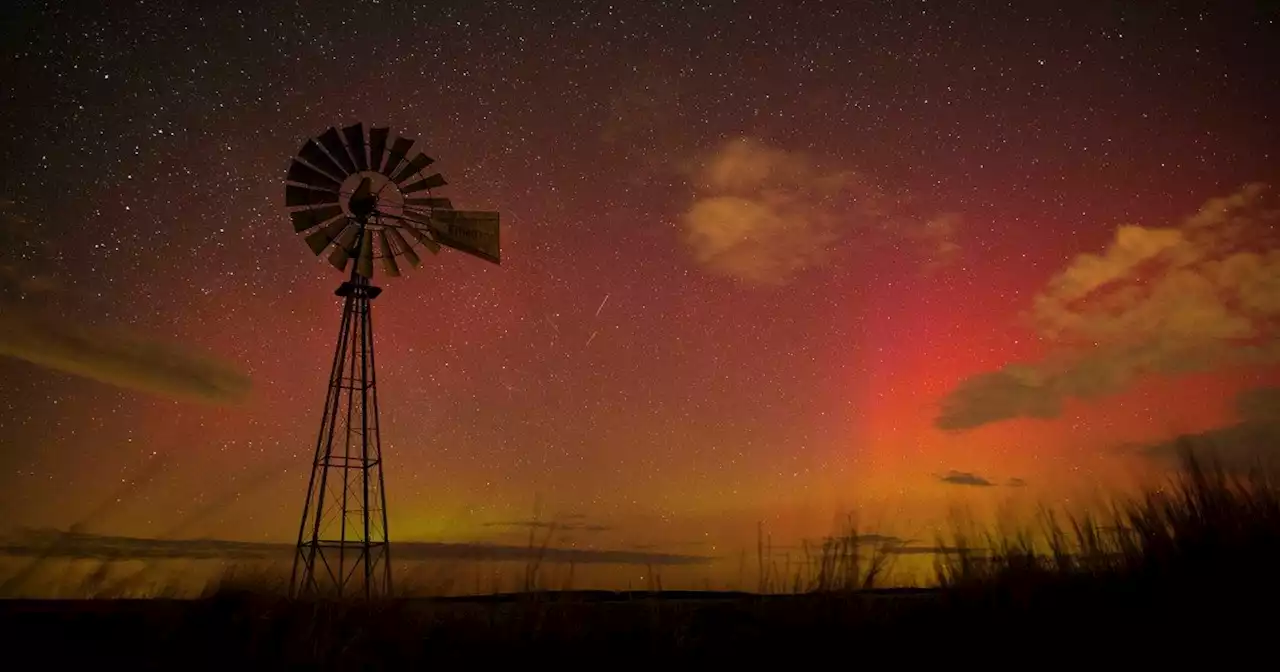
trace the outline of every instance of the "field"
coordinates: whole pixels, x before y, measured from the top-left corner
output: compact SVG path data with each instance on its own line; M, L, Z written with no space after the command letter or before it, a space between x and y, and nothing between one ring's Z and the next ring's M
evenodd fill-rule
M231 576L198 599L9 600L0 603L0 636L17 652L36 645L42 667L85 664L174 669L223 669L232 665L266 667L409 668L435 662L476 663L511 661L628 667L644 661L839 663L924 662L1060 666L1069 658L1103 665L1128 660L1190 662L1186 655L1212 655L1216 665L1270 651L1280 569L1280 488L1270 471L1232 472L1187 455L1179 475L1167 484L1118 501L1097 515L1064 518L1044 511L1040 526L1013 533L956 532L943 543L954 552L937 555L932 587L917 589L877 588L883 561L864 552L853 533L827 541L811 568L765 593L651 590L621 593L545 590L534 584L519 592L485 596L389 599L370 603L288 600L280 583L243 575Z

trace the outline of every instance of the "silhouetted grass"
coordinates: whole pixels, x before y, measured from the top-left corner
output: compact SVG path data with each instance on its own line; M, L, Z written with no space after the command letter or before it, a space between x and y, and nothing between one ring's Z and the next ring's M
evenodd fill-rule
M1037 526L1003 535L984 534L979 549L969 534L957 533L940 544L955 547L956 553L937 556L935 576L939 587L952 591L1016 591L1063 583L1118 581L1130 586L1163 589L1220 591L1227 586L1274 584L1280 560L1280 491L1274 472L1258 468L1242 473L1228 471L1215 462L1205 463L1188 450L1183 453L1181 468L1169 482L1111 504L1106 511L1062 516L1042 508Z
M1036 525L1002 535L958 528L939 544L955 551L937 557L935 590L874 590L891 554L860 539L854 526L806 552L784 582L761 534L759 593L662 593L657 574L649 591L626 593L545 591L540 556L531 561L520 593L483 598L387 599L367 603L288 599L279 579L231 574L200 600L64 602L8 602L0 610L0 632L19 641L57 640L69 644L48 651L42 662L57 668L75 659L170 668L212 669L252 663L254 667L412 668L443 661L478 665L522 659L628 668L643 660L683 660L722 664L768 660L921 660L940 657L949 662L1001 662L1023 666L1051 654L1050 668L1072 657L1112 661L1121 649L1149 664L1196 649L1213 653L1219 665L1265 643L1280 587L1280 488L1271 472L1234 473L1186 454L1177 478L1091 514L1067 515L1043 510Z

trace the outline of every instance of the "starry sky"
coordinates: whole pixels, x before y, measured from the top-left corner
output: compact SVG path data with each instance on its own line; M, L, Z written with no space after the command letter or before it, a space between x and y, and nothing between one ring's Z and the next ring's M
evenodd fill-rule
M105 534L287 541L295 536L339 317L339 272L316 258L291 228L283 200L284 172L303 141L337 124L388 125L434 156L456 207L502 212L502 265L447 250L401 278L380 278L375 313L390 526L395 539L490 542L519 537L531 515L572 520L559 545L717 554L753 545L761 523L778 539L815 538L852 511L867 529L925 538L956 504L983 510L1073 501L1147 478L1168 466L1169 440L1186 433L1214 439L1235 458L1255 456L1259 445L1231 441L1280 427L1280 247L1275 182L1280 176L1280 12L1273 3L632 2L219 2L7 3L1 12L0 180L0 516L10 527L80 527Z

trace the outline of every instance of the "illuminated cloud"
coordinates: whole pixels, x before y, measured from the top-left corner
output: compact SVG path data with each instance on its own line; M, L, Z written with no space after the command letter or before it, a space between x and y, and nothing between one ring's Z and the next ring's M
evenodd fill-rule
M1177 374L1280 362L1280 244L1276 237L1280 214L1272 191L1264 184L1250 184L1228 197L1212 199L1178 228L1121 227L1103 254L1085 254L1076 258L1035 297L1028 318L1039 335L1057 348L1046 361L1009 366L965 379L944 401L935 425L955 431L1015 417L1049 418L1058 415L1062 400L1070 397L1088 399L1119 391L1138 378L1152 374Z
M866 177L853 171L826 168L805 154L777 149L747 137L724 143L697 169L694 182L699 195L682 215L683 239L696 261L710 271L757 285L784 285L801 272L825 264L835 243L853 233L873 234L894 242L907 243L923 257L925 265L943 264L958 252L955 235L958 218L952 214L919 219L905 212Z

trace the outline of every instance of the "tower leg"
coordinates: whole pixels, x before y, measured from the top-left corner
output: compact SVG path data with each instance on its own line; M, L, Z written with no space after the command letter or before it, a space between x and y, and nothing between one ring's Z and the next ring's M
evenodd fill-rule
M391 575L377 405L371 302L381 291L356 274L335 293L345 298L342 319L299 533L290 586L290 595L375 598L391 593Z

